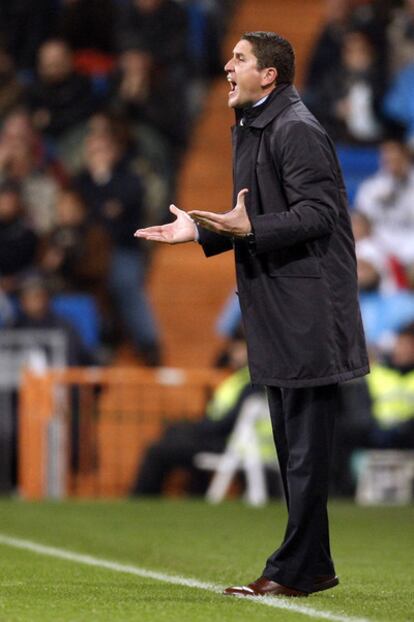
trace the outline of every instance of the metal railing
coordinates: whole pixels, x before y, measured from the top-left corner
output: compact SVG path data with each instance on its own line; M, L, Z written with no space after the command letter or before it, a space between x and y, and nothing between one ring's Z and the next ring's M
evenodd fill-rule
M1 329L0 334L0 492L10 492L14 486L16 463L17 421L18 393L24 368L30 368L35 372L43 372L51 367L65 367L67 358L67 337L62 331L54 329L44 329L40 330L28 329Z

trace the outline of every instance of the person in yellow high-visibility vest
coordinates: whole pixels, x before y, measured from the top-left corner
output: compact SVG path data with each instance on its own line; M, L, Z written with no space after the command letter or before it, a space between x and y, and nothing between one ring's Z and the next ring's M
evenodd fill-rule
M382 360L371 364L371 373L365 378L342 386L342 406L340 416L337 421L333 481L334 490L337 494L354 495L355 485L351 470L351 456L356 449L414 449L414 322L400 329L391 353Z
M414 448L414 323L412 323L400 330L388 361L374 364L368 377L367 382L372 404L371 408L373 423L369 440L372 446L380 448Z

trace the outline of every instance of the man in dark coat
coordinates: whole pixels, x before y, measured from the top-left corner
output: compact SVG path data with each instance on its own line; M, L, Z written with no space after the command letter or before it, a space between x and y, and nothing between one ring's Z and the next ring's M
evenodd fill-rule
M66 42L60 39L50 39L41 46L38 53L37 76L33 84L27 91L27 102L29 109L33 112L35 124L49 139L60 140L68 132L80 127L95 110L97 105L91 82L88 78L75 71L73 54Z
M224 66L230 86L229 105L236 110L236 125L233 130L234 209L223 214L195 211L189 215L172 205L170 210L178 217L173 223L136 232L137 237L173 243L198 239L207 255L213 255L234 247L240 300L247 341L252 382L266 385L274 434L289 513L288 525L282 545L268 560L260 578L246 586L227 588L225 594L301 596L333 587L338 583L330 553L327 508L328 484L334 420L338 404L338 383L367 374L368 363L357 297L356 263L345 189L332 142L324 130L303 104L292 83L294 75L294 53L290 43L275 33L245 33L235 47L232 59ZM201 227L195 230L190 218Z

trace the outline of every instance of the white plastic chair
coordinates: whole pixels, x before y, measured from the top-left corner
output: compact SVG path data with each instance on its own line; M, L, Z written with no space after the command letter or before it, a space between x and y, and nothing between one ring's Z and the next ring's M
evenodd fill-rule
M413 497L414 473L414 452L407 450L374 450L364 452L360 461L356 493L356 503L363 505L401 505L410 503Z
M212 503L218 503L222 501L228 491L234 477L238 471L244 471L246 480L245 500L249 505L260 506L267 502L268 496L265 473L265 467L273 467L277 473L279 471L276 456L271 460L263 458L262 454L261 439L257 432L257 424L263 420L269 421L269 410L265 396L253 395L246 399L233 430L230 436L223 454L201 453L196 455L194 461L196 466L203 469L215 471L206 494L207 500Z

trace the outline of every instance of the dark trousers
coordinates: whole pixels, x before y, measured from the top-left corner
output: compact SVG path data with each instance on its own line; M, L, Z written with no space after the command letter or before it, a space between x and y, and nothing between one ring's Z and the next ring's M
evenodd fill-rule
M307 592L312 591L312 585L316 576L334 574L334 566L330 554L329 531L327 509L330 467L333 439L335 413L338 408L338 385L295 389L267 388L273 431L288 510L288 523L282 545L269 557L263 572L264 576L283 585Z

